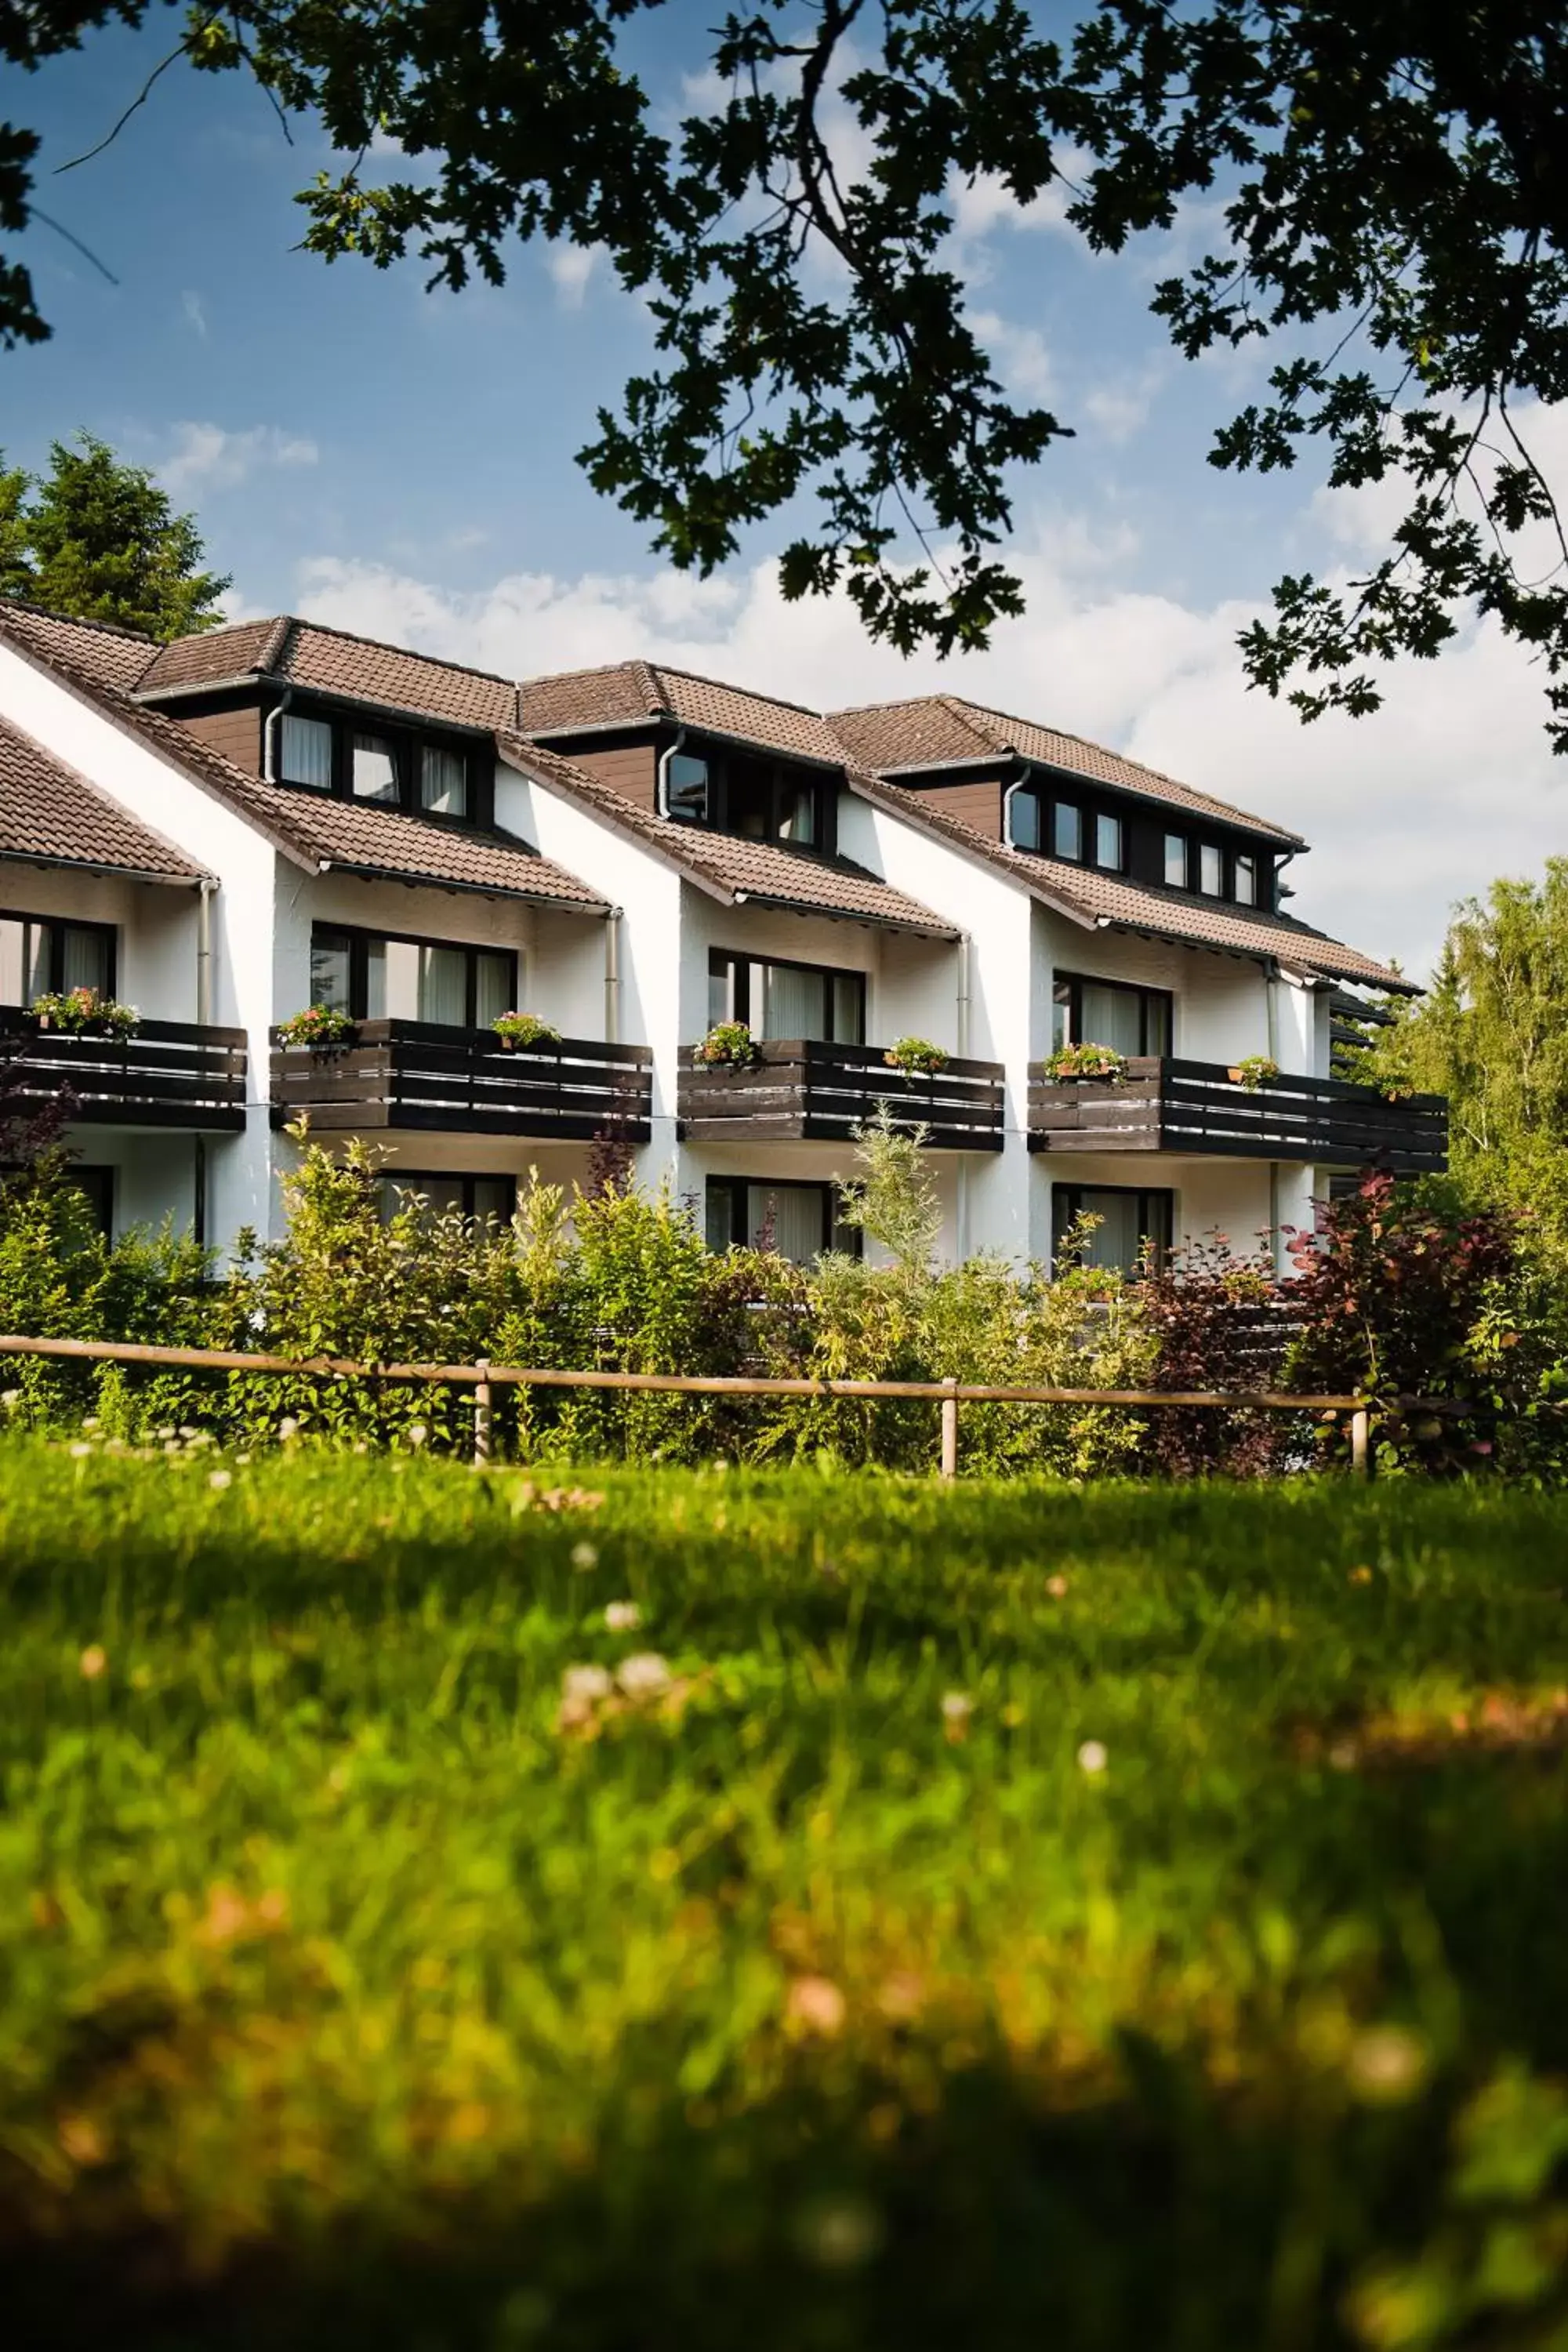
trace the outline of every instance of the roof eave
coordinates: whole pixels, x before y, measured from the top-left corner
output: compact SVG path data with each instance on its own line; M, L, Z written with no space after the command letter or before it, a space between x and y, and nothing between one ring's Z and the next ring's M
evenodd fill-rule
M822 919L863 924L944 943L956 943L963 935L956 927L937 922L926 923L885 912L836 908L762 890L748 888L734 891L732 902L770 907Z
M317 856L315 872L348 874L361 878L401 883L412 888L434 888L447 892L507 899L602 919L613 911L608 902L512 887L498 882L480 882L378 865L373 862Z
M117 861L53 856L0 846L0 862L26 865L45 869L83 872L163 887L195 890L216 883L216 877L205 873L138 867Z
M650 835L634 822L623 820L618 812L604 804L597 796L585 794L566 780L551 776L543 768L527 763L524 745L515 739L497 740L497 751L502 761L540 787L603 822L628 841L724 906L736 904L735 892L661 839Z

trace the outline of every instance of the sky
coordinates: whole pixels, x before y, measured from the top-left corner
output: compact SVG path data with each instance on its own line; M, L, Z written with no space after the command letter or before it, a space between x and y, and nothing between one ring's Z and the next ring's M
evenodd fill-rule
M382 272L297 251L304 217L289 198L331 160L317 133L297 122L291 146L266 99L244 79L169 69L104 153L58 177L55 170L104 136L173 42L179 18L160 11L140 35L116 27L7 93L7 110L44 134L37 201L55 218L21 241L53 341L0 357L0 444L11 464L41 465L52 441L85 427L156 473L180 507L195 512L237 616L286 610L518 677L640 656L680 664L818 708L945 690L1092 738L1306 835L1292 911L1419 977L1431 966L1455 900L1568 848L1568 762L1550 753L1540 673L1489 624L1468 627L1438 663L1398 667L1376 717L1301 721L1246 685L1234 641L1285 572L1342 572L1381 544L1392 513L1379 495L1324 491L1310 468L1262 478L1216 472L1205 458L1214 429L1261 388L1261 361L1178 359L1147 307L1153 283L1203 250L1201 215L1115 259L1089 256L1049 200L1021 215L987 187L955 191L953 253L1003 380L1075 429L1017 483L1013 551L1029 606L981 656L905 660L869 643L844 604L782 602L773 564L787 527L761 528L724 572L702 582L652 555L645 529L592 491L573 457L651 349L646 314L596 257L567 248L518 249L504 288L428 292L416 262ZM672 119L691 103L710 10L678 0L645 33L647 81ZM1568 472L1568 429L1560 412L1536 418L1535 445L1559 478Z

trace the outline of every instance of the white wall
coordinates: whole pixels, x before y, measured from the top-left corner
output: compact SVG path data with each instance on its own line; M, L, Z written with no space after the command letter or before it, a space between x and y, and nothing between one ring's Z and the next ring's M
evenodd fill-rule
M197 982L197 892L195 887L178 887L134 881L130 877L0 861L0 911L110 926L117 931L115 992L149 1019L188 1022L195 1018Z

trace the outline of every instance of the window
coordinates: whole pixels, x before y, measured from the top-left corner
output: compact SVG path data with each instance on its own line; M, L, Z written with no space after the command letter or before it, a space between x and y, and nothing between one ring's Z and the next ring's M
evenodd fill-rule
M1090 1216L1100 1220L1083 1252L1081 1264L1135 1274L1148 1255L1162 1258L1171 1250L1173 1223L1173 1194L1168 1191L1057 1184L1052 1191L1053 1263L1058 1258L1068 1232L1080 1217Z
M1100 1044L1130 1056L1165 1056L1171 1052L1172 999L1167 992L1131 986L1078 975L1059 974L1053 990L1053 1050L1070 1045Z
M115 933L112 927L66 921L56 919L7 915L0 918L0 1003L26 1006L39 994L87 987L106 997L113 996L115 982Z
M733 1247L769 1247L795 1264L808 1264L828 1248L858 1256L862 1253L859 1228L845 1226L838 1222L838 1195L834 1185L787 1181L760 1182L742 1178L710 1177L706 1188L706 1238L709 1248L719 1252Z
M1222 850L1215 845L1204 843L1199 845L1199 889L1204 894L1215 897L1224 896L1224 858Z
M1164 835L1163 856L1163 879L1166 886L1184 889L1188 887L1188 845L1184 835L1168 833Z
M677 751L668 760L667 769L667 814L676 821L701 824L710 823L710 799L709 763L704 759Z
M430 1171L403 1171L384 1172L378 1181L382 1218L389 1219L405 1204L399 1195L416 1194L423 1198L426 1213L434 1219L455 1210L468 1218L509 1222L516 1207L516 1180L509 1175L480 1175Z
M279 782L374 804L400 808L432 818L471 823L489 822L493 767L487 770L469 743L412 728L362 724L350 716L320 716L290 709L282 713L277 731L275 774Z
M1037 851L1042 847L1040 795L1028 787L1019 787L1011 793L1006 803L1008 813L1008 834L1012 845L1020 849Z
M1082 814L1077 805L1058 801L1054 805L1053 838L1053 855L1065 860L1080 861L1082 856Z
M1113 871L1121 871L1123 864L1123 824L1120 817L1100 812L1095 819L1095 862L1099 866Z
M1237 903L1250 907L1258 904L1258 886L1257 861L1251 854L1237 853L1233 865L1234 886L1233 895Z
M426 742L420 746L421 806L427 813L457 818L466 817L468 812L468 757L453 748Z
M316 925L311 939L311 1002L333 1006L360 1020L406 1019L458 1027L482 1028L517 1003L518 958L510 951L379 935L342 927Z
M865 975L790 962L751 960L728 950L712 950L709 961L709 1025L726 1021L744 1021L760 1038L862 1044L865 1037Z
M286 712L281 720L279 774L282 781L330 793L333 781L333 727L328 720Z

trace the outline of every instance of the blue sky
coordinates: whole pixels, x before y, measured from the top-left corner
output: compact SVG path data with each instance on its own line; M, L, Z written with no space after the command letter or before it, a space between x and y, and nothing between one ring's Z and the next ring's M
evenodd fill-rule
M1537 684L1510 649L1479 631L1437 667L1397 677L1381 718L1308 729L1243 687L1233 638L1283 571L1350 562L1386 520L1366 503L1321 496L1309 472L1263 480L1218 474L1204 461L1211 432L1257 385L1257 363L1179 362L1145 308L1154 278L1196 250L1202 220L1119 261L1090 257L1046 205L1022 222L980 189L961 197L959 257L1003 375L1079 429L1018 485L1018 549L1032 609L978 659L906 666L865 646L842 610L780 606L769 559L786 533L775 523L715 583L681 581L651 557L642 530L592 493L572 457L649 347L642 310L583 255L521 251L505 289L427 294L417 263L384 273L292 251L304 220L289 198L327 159L309 125L288 146L269 105L246 80L170 70L105 154L58 178L51 170L102 136L170 44L174 15L139 35L106 33L7 97L46 137L39 201L116 276L112 287L63 238L38 226L24 247L54 341L6 357L0 440L12 462L40 463L52 438L85 426L157 471L199 520L240 612L294 609L521 675L644 651L807 701L841 702L944 687L1083 732L1296 825L1318 845L1300 871L1298 912L1418 969L1436 949L1449 900L1500 871L1531 871L1568 837L1563 785L1542 737ZM660 101L676 110L711 12L682 1L648 31L647 68Z

